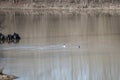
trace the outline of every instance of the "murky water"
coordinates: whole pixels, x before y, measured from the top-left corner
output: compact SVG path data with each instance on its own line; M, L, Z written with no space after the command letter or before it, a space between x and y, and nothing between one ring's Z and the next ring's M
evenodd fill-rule
M120 16L100 15L78 14L67 14L50 12L41 12L38 14L26 13L18 11L0 11L0 31L5 34L19 33L22 39L21 39L20 43L16 44L11 43L11 44L6 43L0 45L0 67L4 67L4 73L8 74L12 74L17 76L20 78L15 80L120 80L120 45ZM80 44L80 49L79 47Z

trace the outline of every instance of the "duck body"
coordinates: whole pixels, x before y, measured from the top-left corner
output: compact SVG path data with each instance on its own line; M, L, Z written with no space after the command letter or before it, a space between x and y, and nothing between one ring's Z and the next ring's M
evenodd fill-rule
M8 34L6 38L6 40L8 43L12 42L13 38L12 40L12 35L10 34Z
M20 38L19 34L15 33L12 35L12 40L14 43L18 43L21 38Z
M1 32L0 35L0 43L4 43L5 41L5 34L4 36Z

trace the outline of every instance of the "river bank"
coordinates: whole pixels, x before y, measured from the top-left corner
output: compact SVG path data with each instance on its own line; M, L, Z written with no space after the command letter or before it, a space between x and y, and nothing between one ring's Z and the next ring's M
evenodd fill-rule
M56 12L56 11L59 12L63 12L64 14L69 13L74 13L72 12L77 13L79 13L77 14L82 13L92 14L90 13L95 14L103 14L116 15L120 15L120 4L113 4L109 3L99 4L88 4L90 5L84 4L80 4L70 3L72 4L63 3L59 4L61 3L49 3L51 4L45 3L29 3L25 4L21 3L16 4L8 3L0 3L0 10L21 10L26 12L27 9L27 13L30 12L31 14L31 11L34 15L37 11L38 14L38 10L42 10L46 11L47 10L49 12L53 11Z
M40 3L41 2L37 3L32 2L34 3L14 3L4 2L0 2L0 8L7 9L120 9L120 4L118 3L113 3L115 4L111 3L88 3L90 4L82 3L60 3L56 2L52 3L42 3L44 2Z

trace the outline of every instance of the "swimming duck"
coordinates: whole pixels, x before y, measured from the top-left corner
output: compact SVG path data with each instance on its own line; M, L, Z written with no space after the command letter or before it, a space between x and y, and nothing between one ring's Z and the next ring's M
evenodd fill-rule
M5 41L5 37L1 32L0 34L0 43L4 43Z

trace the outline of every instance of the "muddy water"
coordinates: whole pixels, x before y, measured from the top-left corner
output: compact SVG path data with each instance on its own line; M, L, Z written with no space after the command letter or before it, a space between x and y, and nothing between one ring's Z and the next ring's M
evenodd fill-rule
M20 42L16 44L12 43L8 44L7 42L3 44L0 45L0 67L4 67L4 73L8 74L12 74L18 76L19 78L15 80L120 80L120 52L120 16L108 15L100 15L78 14L69 14L49 12L41 12L33 14L31 13L26 13L18 11L0 11L0 31L6 35L8 34L12 34L15 32L20 34L21 38L22 38Z

